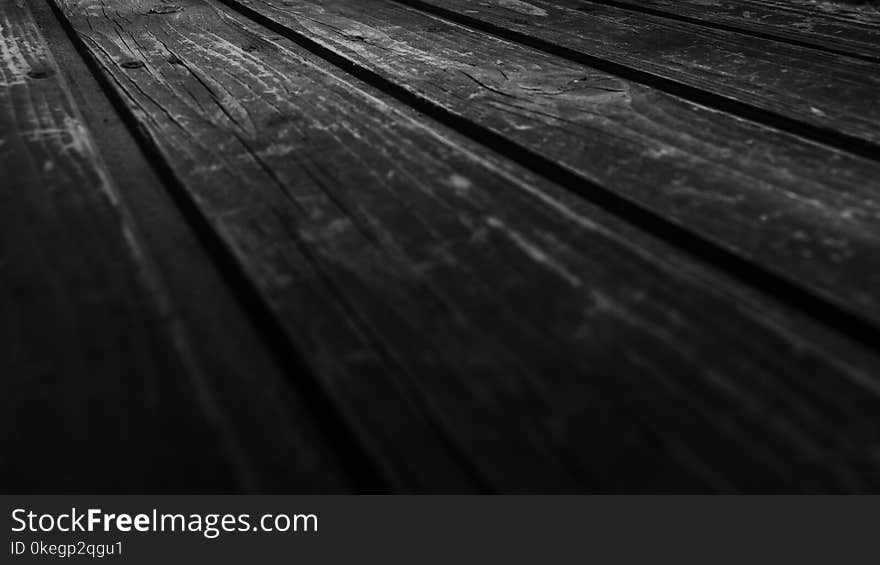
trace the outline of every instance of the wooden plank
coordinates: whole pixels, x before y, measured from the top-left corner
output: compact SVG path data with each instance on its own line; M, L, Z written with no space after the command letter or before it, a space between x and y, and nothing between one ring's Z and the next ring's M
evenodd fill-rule
M392 2L325 0L285 4L280 0L254 0L246 9L279 32L285 33L363 71L362 76L390 92L424 106L427 111L564 183L580 194L630 215L719 264L750 260L790 286L778 291L778 280L764 285L784 297L803 287L852 314L880 325L880 252L880 205L876 199L880 168L879 164L802 140L560 58L476 32ZM689 230L718 248L706 252L674 231L678 228ZM614 199L638 205L635 212ZM839 326L855 327L849 319ZM735 263L735 271L747 268Z
M655 14L678 18L700 24L753 33L762 37L784 41L797 45L815 47L872 61L880 61L880 9L867 3L802 0L711 0L689 1L654 0L597 0L599 3L648 11Z
M184 0L157 12L155 3L125 0L59 0L63 12L134 117L275 314L283 331L370 445L375 456L414 485L453 484L456 469L467 468L489 488L501 490L860 490L880 482L878 464L868 450L879 435L877 357L756 295L452 131L442 128L267 30L208 1Z
M262 323L264 314L251 307L253 301L244 300L237 281L209 237L193 220L193 215L165 185L166 175L151 164L71 40L49 3L28 4L37 24L49 44L77 106L112 178L125 189L119 194L136 225L142 246L153 251L154 263L181 322L187 326L189 340L201 362L208 385L223 408L228 424L239 435L241 448L249 462L258 492L374 492L388 489L319 392L303 385L311 380L303 377L301 361L268 338L276 333Z
M95 78L48 3L39 2L28 5L55 58L69 90L111 178L122 188L119 195L136 226L142 248L152 250L151 257L179 321L186 326L188 339L203 368L206 381L218 403L222 405L229 427L238 434L240 447L251 468L256 492L374 491L383 487L358 450L319 397L299 387L301 368L266 342L267 331L259 322L259 316L248 307L210 245L191 222L192 217L178 205Z
M189 328L182 327L179 305L171 302L148 252L75 104L59 68L25 2L0 2L0 207L0 373L3 377L1 440L5 460L0 477L5 492L229 492L264 489L270 479L277 489L283 472L285 489L341 490L351 488L300 414L272 419L269 401L255 407L250 393L238 393L232 406L216 389L217 381L233 381L232 365L208 364L196 354ZM268 430L282 437L270 442L274 450L285 449L290 454L254 453L252 442L268 443L255 434ZM242 427L239 412L248 410L250 420Z
M831 53L649 15L582 0L538 0L511 4L503 0L489 0L475 4L466 0L401 0L402 4L441 9L446 13L463 16L472 21L485 23L545 42L550 50L566 50L555 53L611 71L622 76L731 111L829 143L878 158L880 154L880 63L859 60ZM811 125L815 130L808 130L798 123ZM530 17L522 17L528 11L535 13ZM846 137L838 140L838 132Z

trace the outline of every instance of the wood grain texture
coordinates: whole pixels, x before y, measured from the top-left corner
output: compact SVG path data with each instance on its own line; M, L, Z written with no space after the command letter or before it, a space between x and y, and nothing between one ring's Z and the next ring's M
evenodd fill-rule
M693 18L702 22L755 33L800 45L809 45L870 60L880 61L880 8L867 2L859 3L819 0L706 0L692 1L648 0L600 0L600 3L654 10L679 17Z
M179 0L173 4L115 0L58 0L63 13L170 168L271 308L291 345L297 348L371 453L402 485L419 490L435 485L478 486L506 491L641 490L856 490L872 488L880 479L874 446L880 433L876 357L779 308L465 138L436 125L250 21L202 0Z
M0 479L3 492L230 492L262 490L271 476L274 489L344 490L350 487L308 425L293 412L275 419L272 430L259 430L271 417L271 404L254 405L251 392L237 395L233 407L217 392L217 381L234 379L215 364L208 374L168 296L120 195L73 100L45 40L23 0L0 3L0 261L0 373L3 377L1 440L4 457ZM279 434L266 450L255 455L253 442L256 431ZM240 411L248 411L249 421L241 426Z
M821 51L655 16L581 0L539 0L517 3L512 9L506 0L484 0L480 2L465 0L403 0L406 4L435 6L544 40L582 54L626 66L654 77L672 81L831 131L838 131L873 144L875 157L880 158L880 64ZM518 6L531 6L532 17L523 17L527 9Z
M532 154L578 175L572 188L589 197L605 188L717 245L819 295L858 316L880 323L880 252L880 207L876 198L880 164L825 148L596 70L499 39L387 1L366 0L355 3L333 0L285 3L280 0L253 0L246 5L302 37L317 43L360 68L374 72L431 106L515 143Z

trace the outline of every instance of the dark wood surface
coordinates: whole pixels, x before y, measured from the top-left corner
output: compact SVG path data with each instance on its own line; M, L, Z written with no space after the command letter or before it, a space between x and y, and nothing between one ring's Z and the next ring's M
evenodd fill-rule
M701 27L689 23L580 0L535 0L528 3L535 15L524 19L522 11L508 8L504 0L473 2L466 0L410 0L408 4L434 7L542 40L553 50L589 64L615 64L606 68L613 73L629 74L633 79L700 102L717 102L706 98L707 93L720 97L717 103L756 119L770 121L777 115L789 119L773 124L783 126L791 123L791 129L808 124L816 127L815 136L826 142L834 141L835 132L854 138L853 145L876 157L880 156L880 64L756 37L745 40L740 33ZM267 0L281 6L284 0ZM847 139L839 139L839 145L846 145ZM863 148L857 141L869 142Z
M832 52L872 61L880 61L880 7L869 1L836 2L819 0L702 0L698 2L677 2L673 0L596 0L600 3L627 9L633 9L706 27L714 27L781 41L795 45L818 48ZM576 5L576 0L570 2Z
M300 406L288 402L282 415L271 409L284 395L268 399L247 390L228 394L226 381L237 381L236 388L254 384L255 379L221 372L199 352L163 282L113 178L98 151L82 114L76 109L62 73L24 1L0 3L0 72L0 168L3 172L0 229L0 310L4 324L0 336L0 373L4 380L2 434L5 459L0 475L3 490L30 491L186 491L260 490L271 484L311 488L334 491L348 484Z
M14 312L2 336L10 354L10 450L25 453L34 438L99 446L120 437L139 439L101 453L109 468L81 466L62 483L41 459L4 476L5 489L81 490L102 480L108 490L534 492L805 492L876 491L880 485L880 355L879 164L874 154L876 63L659 16L596 5L601 15L553 8L550 2L448 2L225 0L50 0L37 12L65 71L55 63L23 3L3 4L0 167L14 181L3 194L2 311ZM784 117L783 124L714 101L721 95ZM511 35L504 29L598 58L596 64ZM123 469L156 456L156 474L133 480ZM101 410L126 423L105 431L81 410ZM625 65L692 89L680 91L613 66ZM50 428L14 426L11 420L39 411ZM704 48L721 45L741 65L728 67ZM77 123L77 136L35 132ZM649 50L663 36L669 52ZM584 41L604 36L605 51ZM455 13L439 18L429 4ZM48 154L59 169L40 168Z
M875 198L880 172L880 163L856 157L689 102L656 89L541 52L475 32L386 0L366 0L355 3L331 0L286 5L280 0L255 0L249 8L284 26L303 41L313 41L361 69L393 82L389 89L402 89L460 128L472 132L516 160L528 160L585 197L619 208L629 205L626 214L640 217L641 226L685 240L699 237L702 241L686 243L714 262L730 262L742 257L781 278L766 285L800 284L877 326L880 322L880 299L875 291L880 285L880 209Z

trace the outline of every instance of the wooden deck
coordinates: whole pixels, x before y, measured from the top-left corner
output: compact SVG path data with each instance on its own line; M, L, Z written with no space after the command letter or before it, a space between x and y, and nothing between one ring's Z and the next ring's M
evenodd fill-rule
M880 6L800 0L0 0L0 376L2 383L3 492L880 492Z

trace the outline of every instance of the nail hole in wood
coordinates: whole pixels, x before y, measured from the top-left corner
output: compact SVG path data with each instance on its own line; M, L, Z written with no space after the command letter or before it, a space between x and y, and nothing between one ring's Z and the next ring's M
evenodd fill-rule
M35 79L42 79L50 77L53 73L52 69L42 68L37 68L30 70L27 74L30 78Z

